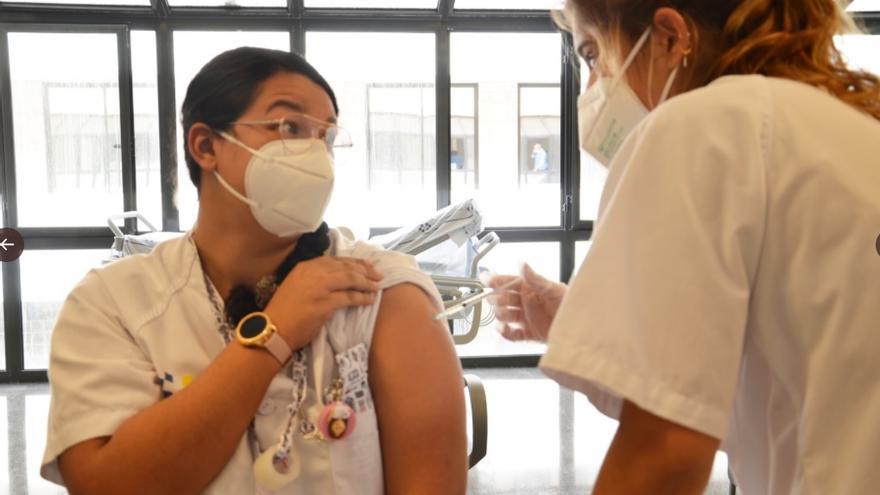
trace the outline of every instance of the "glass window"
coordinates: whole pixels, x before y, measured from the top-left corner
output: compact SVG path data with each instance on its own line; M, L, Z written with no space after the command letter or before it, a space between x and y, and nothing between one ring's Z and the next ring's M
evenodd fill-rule
M861 12L880 11L880 0L853 0L851 4L848 6L847 11L854 12Z
M519 92L519 184L559 184L561 177L561 149L560 124L561 86L557 85L520 85Z
M51 33L9 33L9 50L16 164L19 225L27 227L105 225L107 216L122 209L121 146L117 54L117 36L113 34Z
M46 369L49 361L49 349L52 331L59 311L68 294L90 269L100 266L102 261L109 254L107 250L26 251L20 257L21 269L22 308L24 354L24 369ZM51 279L52 283L47 284L46 281Z
M575 272L576 274L583 263L592 245L592 241L576 241L575 244Z
M608 172L607 168L589 154L580 150L580 194L579 198L580 202L579 220L588 221L597 219L601 197L607 177ZM581 62L580 83L581 93L585 92L589 79L589 71L585 63Z
M451 37L451 73L453 88L451 106L456 114L474 113L474 163L479 163L479 174L472 182L454 178L451 191L453 203L474 197L484 216L484 224L492 227L559 226L561 218L559 167L560 104L561 36L556 33L453 33ZM463 135L468 130L454 125L453 138ZM472 92L459 89L463 84L476 88ZM546 165L546 170L533 170L537 161L542 168ZM453 162L453 178L459 172ZM544 151L535 153L539 144ZM461 144L453 139L454 147Z
M288 32L220 31L201 32L193 31L175 31L174 35L174 53L176 104L179 112L190 82L206 63L224 51L243 46L252 46L290 51L290 38ZM196 220L198 209L198 198L196 189L190 178L184 156L184 147L186 142L182 134L182 129L178 124L178 187L176 199L180 215L180 226L182 230L190 229Z
M852 66L880 75L880 39L880 35L844 35L836 38L836 43L846 59Z
M156 37L154 31L131 31L131 41L135 146L135 156L137 199L137 210L143 214L153 223L161 228L162 215L159 128L157 74Z
M150 0L0 0L0 3L26 3L35 4L39 3L60 4L69 5L73 4L86 5L99 5L103 6L116 5L121 5L150 6Z
M438 4L438 0L305 0L305 8L396 8L429 9L436 9Z
M287 0L169 0L170 7L260 7L267 7L286 8L287 4Z
M545 10L561 8L562 0L455 0L455 9L483 9L506 10Z
M478 95L478 86L474 84L459 84L451 86L451 143L450 160L452 188L479 188L478 137L477 133Z
M9 452L9 428L7 406L7 396L4 394L0 396L0 423L5 428L2 435L0 435L0 464L3 468L0 471L0 493L12 493L10 485Z
M332 226L347 226L362 236L372 227L393 227L417 224L436 210L436 107L434 83L435 79L435 35L431 33L335 33L309 32L306 41L308 58L329 82L336 93L340 109L340 125L348 130L354 142L354 147L337 160L334 195L325 218Z
M5 323L3 281L2 276L0 276L0 371L6 370L5 336ZM0 467L4 464L0 463Z
M527 262L540 274L552 280L559 280L560 256L560 244L555 243L502 243L493 249L480 264L494 274L518 274L523 263ZM475 340L468 344L456 347L460 356L499 356L544 354L547 345L532 343L510 342L502 338L496 330L497 325L490 305L483 302L481 327ZM454 334L464 334L470 327L471 321L467 319L454 320L453 327Z

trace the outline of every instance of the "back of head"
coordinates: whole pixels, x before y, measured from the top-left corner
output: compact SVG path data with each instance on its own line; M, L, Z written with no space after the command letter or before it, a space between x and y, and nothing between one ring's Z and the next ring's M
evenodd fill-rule
M622 35L633 41L652 23L654 13L661 7L671 7L680 12L690 25L694 38L696 64L690 85L696 88L724 75L755 74L797 80L826 90L843 101L880 120L880 80L877 75L849 68L834 43L835 35L858 31L851 18L837 0L567 0L568 6L593 25L601 35L600 44L604 50L617 55L621 50L615 41ZM571 21L562 17L558 19L563 28L570 27Z
M184 136L188 135L190 129L195 123L202 122L217 131L228 130L230 123L235 121L248 109L263 82L278 73L285 72L303 75L323 88L330 97L337 115L339 111L333 90L320 73L301 56L292 52L251 47L242 47L221 53L205 65L189 84L181 111ZM196 187L200 187L201 170L192 157L184 139L184 152L189 174Z

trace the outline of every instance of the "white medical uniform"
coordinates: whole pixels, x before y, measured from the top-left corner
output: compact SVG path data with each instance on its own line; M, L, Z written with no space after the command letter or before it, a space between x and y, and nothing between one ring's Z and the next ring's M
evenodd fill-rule
M68 296L53 332L49 377L52 390L47 443L40 475L53 482L64 484L57 466L57 456L68 448L87 439L112 435L125 420L185 387L203 371L224 348L196 247L188 235L159 245L151 254L130 257L90 273ZM381 452L375 407L357 412L357 423L352 435L342 440L325 442L304 439L298 432L294 437L293 452L302 462L302 471L297 480L276 493L291 494L381 495L384 491ZM304 406L307 416L316 422L323 405L323 391L336 375L333 357L362 342L369 348L382 294L372 306L339 310L307 350L308 390ZM332 230L330 254L369 259L384 277L379 286L384 289L401 283L412 283L422 288L439 309L443 305L430 277L420 271L412 257L348 239ZM288 420L287 405L291 401L293 385L289 365L274 378L255 417L255 432L261 451L277 444ZM231 459L204 494L256 494L252 467L255 453L245 433ZM156 452L144 455L176 455Z
M875 244L880 234L880 123L824 92L802 83L758 76L728 76L665 102L634 131L612 163L591 250L572 283L550 332L548 351L540 363L544 372L565 386L585 392L602 412L618 418L623 398L656 415L722 440L741 490L747 494L866 494L880 491L880 255Z

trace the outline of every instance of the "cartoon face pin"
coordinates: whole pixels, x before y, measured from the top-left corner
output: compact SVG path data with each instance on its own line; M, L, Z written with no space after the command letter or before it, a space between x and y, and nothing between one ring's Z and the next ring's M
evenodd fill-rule
M344 402L338 401L326 405L323 409L319 419L319 428L326 439L337 440L342 439L348 436L354 431L356 424L356 415L354 410Z

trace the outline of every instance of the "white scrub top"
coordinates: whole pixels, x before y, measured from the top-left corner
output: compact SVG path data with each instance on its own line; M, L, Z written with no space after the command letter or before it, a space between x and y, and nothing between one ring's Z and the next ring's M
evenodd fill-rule
M572 282L550 332L548 351L540 363L544 372L565 386L585 392L602 412L618 418L623 398L656 415L723 440L736 480L745 494L876 494L880 486L880 255L876 244L880 233L880 123L826 93L802 83L759 76L729 76L667 101L649 116L627 140L610 167L591 250Z
M195 244L188 235L159 245L150 255L135 255L90 272L70 294L61 311L53 333L49 374L52 394L46 448L41 469L42 477L63 485L57 462L58 455L68 448L87 439L112 435L125 420L190 384L224 348ZM299 434L294 435L293 454L303 461L300 477L276 493L290 495L309 494L380 495L384 492L382 462L376 415L367 391L368 406L357 410L357 426L348 438L330 442L306 440ZM307 349L308 389L304 406L306 415L315 422L324 404L319 395L334 377L334 357L362 343L369 348L382 294L372 306L339 310ZM419 270L413 257L347 239L336 231L331 231L330 254L369 259L384 277L379 288L410 282L423 289L439 309L443 305L430 277ZM289 364L273 379L255 416L255 432L261 451L277 444L288 420L287 405L291 401L293 384ZM252 469L255 453L246 433L229 461L204 494L252 494L257 491Z

